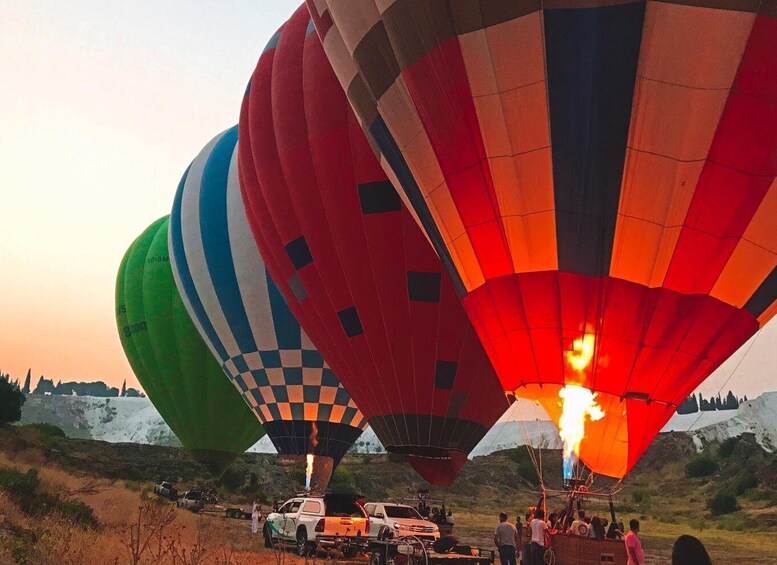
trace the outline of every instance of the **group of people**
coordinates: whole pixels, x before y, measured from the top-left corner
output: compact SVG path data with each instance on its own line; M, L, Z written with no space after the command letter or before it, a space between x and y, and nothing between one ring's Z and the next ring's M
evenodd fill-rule
M546 534L550 532L550 527L544 518L544 511L538 508L526 516L527 523L524 527L518 516L515 526L508 521L508 515L504 512L499 515L499 522L494 533L494 542L498 549L501 565L517 565L519 558L522 565L544 565L545 541ZM523 544L524 533L530 537L530 543L525 546Z
M500 513L499 522L494 533L494 542L498 549L501 565L517 565L519 558L522 565L545 565L544 557L546 550L546 535L551 534L564 534L594 538L599 540L610 539L622 539L625 545L628 565L645 565L645 555L639 535L640 527L639 521L635 519L630 520L628 533L623 534L623 525L614 522L607 527L607 521L595 516L588 519L583 510L579 511L576 519L567 526L568 518L564 515L552 513L546 521L543 509L537 508L527 513L525 527L521 522L519 515L516 519L516 525L511 524L506 513ZM711 560L701 541L692 536L682 535L675 541L672 554L672 565L711 565ZM529 544L523 545L524 535L530 539Z
M439 525L450 523L452 523L449 518L451 514L446 508L444 503L439 509L436 507L429 507L423 500L419 504L417 509L420 515L425 519Z
M611 539L623 539L623 524L614 522L609 523L607 519L595 515L591 517L587 516L584 510L579 510L576 517L566 516L566 509L556 513L551 513L548 517L547 524L551 533L565 533L602 540L606 538Z

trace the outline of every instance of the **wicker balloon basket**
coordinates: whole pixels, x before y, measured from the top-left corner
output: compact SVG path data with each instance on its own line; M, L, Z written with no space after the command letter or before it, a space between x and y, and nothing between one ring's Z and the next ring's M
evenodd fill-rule
M627 558L625 545L622 541L606 539L602 540L565 534L551 534L550 539L550 546L546 551L545 562L551 565L627 565Z

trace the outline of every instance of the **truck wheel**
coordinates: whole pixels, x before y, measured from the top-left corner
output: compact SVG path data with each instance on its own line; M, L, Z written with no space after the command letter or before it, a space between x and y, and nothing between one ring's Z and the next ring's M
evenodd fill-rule
M268 527L266 523L263 529L264 545L265 548L272 548L273 546L272 538Z
M302 557L307 557L310 553L310 547L308 543L308 538L306 529L303 527L298 529L296 538L297 546L297 554Z
M384 561L382 550L377 549L372 552L370 556L369 565L385 565L385 559Z

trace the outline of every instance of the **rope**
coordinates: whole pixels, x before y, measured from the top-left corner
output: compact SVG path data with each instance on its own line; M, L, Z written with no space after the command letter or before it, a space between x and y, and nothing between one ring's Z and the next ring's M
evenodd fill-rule
M742 357L734 367L718 391L718 395L722 392L741 365L747 357L750 351L757 341L761 334L762 328L756 332L754 337L747 347ZM702 417L705 411L702 411L700 406L699 408L699 414L692 424L685 432L689 432L693 429Z

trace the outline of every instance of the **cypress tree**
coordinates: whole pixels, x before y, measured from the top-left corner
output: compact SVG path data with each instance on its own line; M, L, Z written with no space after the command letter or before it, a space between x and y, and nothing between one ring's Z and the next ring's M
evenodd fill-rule
M24 384L21 391L24 395L30 394L31 388L30 389L31 383L31 369L28 369L24 383Z

